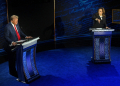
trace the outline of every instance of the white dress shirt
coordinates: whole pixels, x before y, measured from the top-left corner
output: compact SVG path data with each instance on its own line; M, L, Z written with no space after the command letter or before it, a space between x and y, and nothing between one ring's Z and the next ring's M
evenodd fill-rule
M102 21L102 16L100 16L100 17Z
M11 23L15 31L14 25L11 21ZM15 28L17 29L17 27ZM16 25L15 24L15 26L16 26ZM17 30L17 31L18 31L19 30Z

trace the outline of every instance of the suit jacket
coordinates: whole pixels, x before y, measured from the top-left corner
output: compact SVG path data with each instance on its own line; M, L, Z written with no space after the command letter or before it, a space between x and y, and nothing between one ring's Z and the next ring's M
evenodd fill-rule
M94 22L93 25L92 29L93 28L103 28L107 27L106 21L106 17L104 16L102 17L102 21L100 17L97 13L95 14L94 14L92 18ZM98 21L94 20L97 18L101 20L99 24Z
M9 46L13 41L15 41L13 42L18 41L17 35L13 26L11 23L12 22L9 23L5 26L4 33L5 42L3 46L5 50L8 48L12 48L14 47L9 47ZM25 39L26 36L21 30L18 23L17 25L16 25L16 26L19 34L21 38L24 37Z

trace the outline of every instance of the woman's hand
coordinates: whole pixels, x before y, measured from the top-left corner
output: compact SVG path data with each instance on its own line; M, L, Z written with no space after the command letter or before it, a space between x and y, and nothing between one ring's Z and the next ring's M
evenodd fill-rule
M106 27L106 29L111 29L108 27Z
M100 23L100 19L96 18L95 20L99 22L97 23Z

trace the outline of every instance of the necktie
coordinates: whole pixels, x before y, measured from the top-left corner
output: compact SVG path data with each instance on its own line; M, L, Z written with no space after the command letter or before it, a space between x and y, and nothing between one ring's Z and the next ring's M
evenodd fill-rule
M17 35L18 39L18 41L21 39L19 34L17 30L15 25L14 24L15 31Z

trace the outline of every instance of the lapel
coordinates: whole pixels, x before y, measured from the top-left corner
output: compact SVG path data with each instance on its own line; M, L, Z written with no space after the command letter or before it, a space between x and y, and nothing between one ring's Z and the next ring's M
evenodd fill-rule
M16 38L17 36L16 31L15 30L12 24L11 25L11 21L10 24L12 32L15 36ZM18 31L18 32L20 36L20 32L19 27L17 24L16 27Z
M98 19L102 20L101 19L100 16L98 14Z
M14 35L17 36L17 35L13 26L10 21L11 30Z

